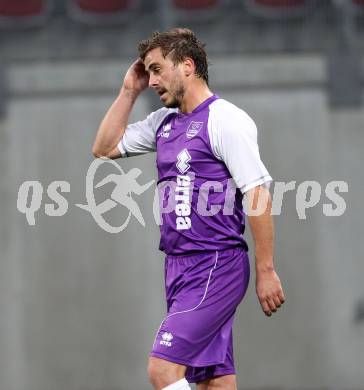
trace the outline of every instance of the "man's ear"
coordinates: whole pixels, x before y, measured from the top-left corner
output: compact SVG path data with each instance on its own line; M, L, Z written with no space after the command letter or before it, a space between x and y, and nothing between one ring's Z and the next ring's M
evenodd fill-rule
M195 66L194 61L190 58L188 57L184 59L183 64L183 68L184 74L187 78L195 73Z

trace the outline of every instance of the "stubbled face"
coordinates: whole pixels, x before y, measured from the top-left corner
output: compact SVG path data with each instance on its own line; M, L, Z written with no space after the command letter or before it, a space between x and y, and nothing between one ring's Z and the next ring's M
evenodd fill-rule
M145 68L149 75L149 87L153 88L160 97L160 99L165 106L169 108L180 108L185 92L184 80L182 71L183 65L181 64L175 65L168 56L164 58L159 47L150 51L146 56L144 62Z

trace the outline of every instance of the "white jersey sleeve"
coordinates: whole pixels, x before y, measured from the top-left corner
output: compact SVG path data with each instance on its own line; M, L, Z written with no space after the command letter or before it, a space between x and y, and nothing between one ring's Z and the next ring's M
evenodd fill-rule
M121 139L117 145L122 157L128 157L141 154L156 151L156 131L164 119L172 110L166 108L162 108L148 115L146 119L128 125Z
M272 179L266 168L261 160L257 140L257 128L254 122L247 113L223 99L219 99L210 105L210 111L208 123L208 131L213 152L217 158L223 161L226 165L237 187L240 188L243 194L254 187L270 182Z

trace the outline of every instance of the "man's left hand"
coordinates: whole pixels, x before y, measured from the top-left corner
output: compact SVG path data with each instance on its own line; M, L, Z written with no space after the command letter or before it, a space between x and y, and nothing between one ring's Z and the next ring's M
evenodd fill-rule
M285 301L285 297L284 294L279 277L273 268L269 270L257 270L256 275L256 289L257 295L263 311L266 315L270 317L272 313L277 311Z

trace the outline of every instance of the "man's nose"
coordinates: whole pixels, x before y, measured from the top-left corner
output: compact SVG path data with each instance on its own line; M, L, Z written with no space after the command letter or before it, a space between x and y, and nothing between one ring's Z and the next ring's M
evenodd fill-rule
M153 87L152 88L157 86L158 84L157 78L151 74L150 73L149 80L149 87Z

